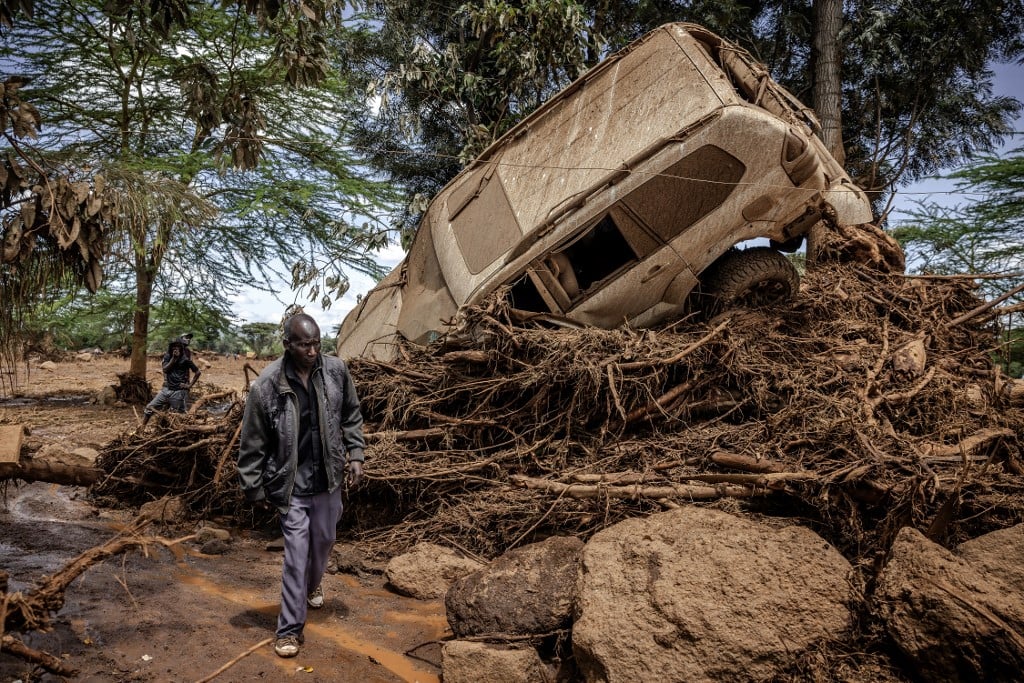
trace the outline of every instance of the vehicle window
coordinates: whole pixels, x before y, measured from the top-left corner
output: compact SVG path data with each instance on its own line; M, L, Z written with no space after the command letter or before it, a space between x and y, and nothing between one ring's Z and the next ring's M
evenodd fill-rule
M521 231L494 165L488 165L469 175L465 181L448 200L449 219L457 242L468 269L473 274L477 274L518 243L522 236Z
M727 152L713 145L705 145L685 157L631 193L623 200L624 204L664 241L669 241L722 204L736 188L745 171L745 167L741 161Z
M584 292L594 283L608 276L626 264L637 260L637 255L618 227L610 213L561 252L566 258L567 265L571 266L577 292Z
M514 308L521 310L533 312L556 312L550 308L540 293L529 274L524 274L511 288L509 295L510 304Z

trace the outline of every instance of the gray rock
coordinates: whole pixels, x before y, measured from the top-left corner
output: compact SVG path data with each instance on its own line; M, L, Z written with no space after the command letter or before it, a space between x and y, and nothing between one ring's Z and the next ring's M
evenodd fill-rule
M454 634L460 637L497 634L508 635L544 634L570 626L575 599L576 580L583 543L573 536L560 536L512 550L486 566L456 581L445 595L447 619Z
M200 552L207 555L220 555L225 554L231 549L228 543L219 539L211 539L200 546Z
M794 662L796 657L819 640L837 638L852 625L849 606L855 599L849 580L851 566L834 548L805 527L775 528L715 510L685 507L648 517L628 519L596 534L583 549L578 591L578 616L573 629L573 648L580 671L587 682L622 683L636 681L734 682L769 679Z
M230 533L226 530L211 526L203 526L196 531L196 537L195 541L198 545L202 545L212 540L216 540L227 543L231 538Z
M1007 682L1020 680L1024 664L1024 602L1019 594L993 575L982 571L926 538L918 531L905 526L898 534L885 567L879 574L874 596L875 605L893 639L910 661L914 662L922 679L949 682L966 681Z

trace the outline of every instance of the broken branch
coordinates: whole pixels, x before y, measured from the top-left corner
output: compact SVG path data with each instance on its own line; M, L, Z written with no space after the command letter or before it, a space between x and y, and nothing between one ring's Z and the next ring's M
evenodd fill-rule
M619 486L568 484L533 478L521 475L515 475L510 478L514 484L528 489L541 490L571 498L582 499L591 498L648 499L655 500L677 498L693 500L707 500L725 497L746 498L760 494L753 487L724 485L716 486L705 486L674 484L644 487L639 485Z

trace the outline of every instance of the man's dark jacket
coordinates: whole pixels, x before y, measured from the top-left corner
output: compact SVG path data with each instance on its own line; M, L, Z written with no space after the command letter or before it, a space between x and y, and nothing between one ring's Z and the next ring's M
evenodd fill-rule
M298 460L298 440L299 410L298 399L290 385L284 371L286 355L266 367L250 388L243 415L238 466L243 492L248 501L257 501L266 499L283 513L287 510L292 493ZM362 418L354 383L345 363L337 357L321 355L310 376L311 389L316 392L321 438L329 491L334 491L343 483L348 460L363 461L365 444L362 432Z

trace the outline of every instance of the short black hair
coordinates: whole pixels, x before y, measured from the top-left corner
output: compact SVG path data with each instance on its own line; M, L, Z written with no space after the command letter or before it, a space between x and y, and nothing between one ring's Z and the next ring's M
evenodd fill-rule
M319 331L319 326L314 318L308 314L304 313L296 313L285 320L283 324L283 335L285 339L290 341L292 337L292 331L295 323L299 321L307 321L313 324Z

